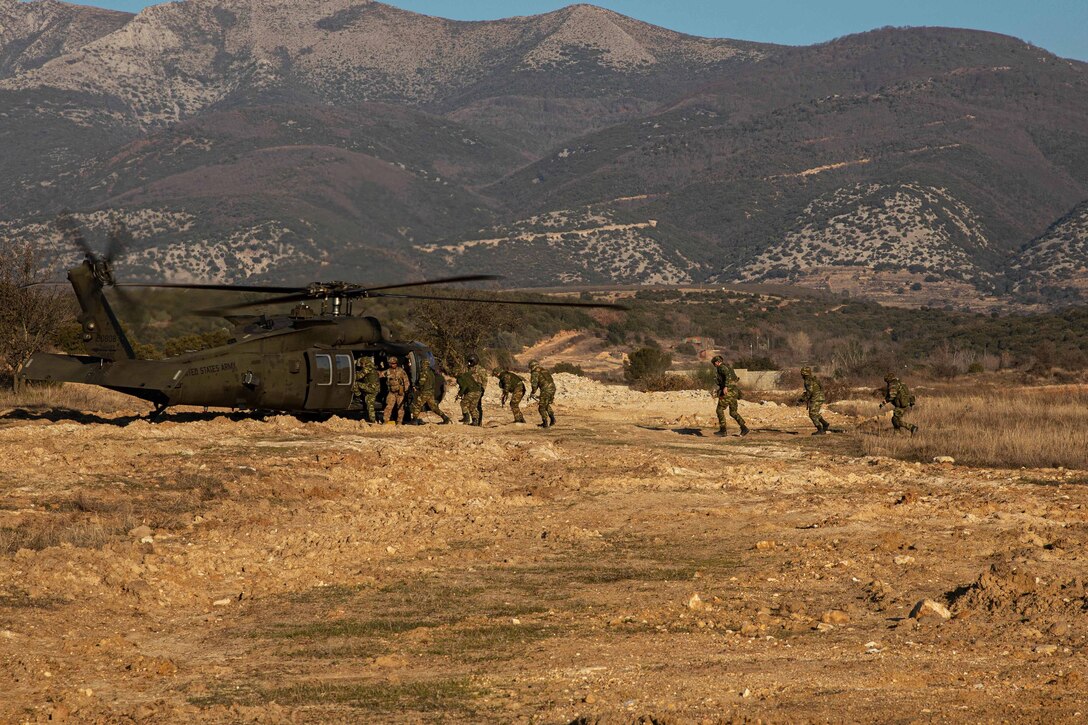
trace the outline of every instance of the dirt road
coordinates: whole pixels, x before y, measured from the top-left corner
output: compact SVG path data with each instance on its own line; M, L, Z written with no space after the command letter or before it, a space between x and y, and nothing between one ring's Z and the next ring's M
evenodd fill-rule
M185 413L157 426L116 413L94 415L5 413L0 425L0 721L450 721L613 722L788 721L1080 721L1088 711L1086 560L1088 513L1084 473L1058 470L1003 471L860 457L854 420L829 416L848 433L816 439L801 409L741 402L752 436L713 438L713 400L693 393L639 394L560 375L559 427L513 426L491 399L488 426L373 427L342 420L306 425L286 416L259 421Z

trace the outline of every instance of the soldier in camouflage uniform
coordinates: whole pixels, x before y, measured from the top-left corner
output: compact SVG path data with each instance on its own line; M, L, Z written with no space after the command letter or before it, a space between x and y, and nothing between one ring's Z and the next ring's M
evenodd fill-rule
M711 361L716 370L716 395L718 399L716 412L719 424L719 429L715 435L723 437L727 435L727 422L726 413L736 421L740 427L741 436L746 436L750 431L743 418L738 411L738 402L740 397L739 378L733 368L725 362L723 356L715 356Z
M420 417L421 413L425 410L435 413L440 416L443 424L450 424L451 420L440 408L435 396L435 387L436 381L435 374L430 365L425 360L421 363L411 407L411 413L416 425L423 425L424 421Z
M372 423L377 422L376 409L376 403L377 397L380 392L380 380L373 356L363 356L356 361L356 372L353 393L360 405L365 411L367 421Z
M469 355L466 360L466 363L470 369L474 377L479 384L481 389L481 394L479 402L477 404L477 415L482 425L483 416L482 401L489 381L487 371L479 366L479 361L476 355Z
M463 417L461 423L482 426L482 419L480 413L480 400L484 391L475 376L471 366L458 375L456 379L459 389L456 399L460 400Z
M893 407L892 425L895 432L906 429L913 435L919 430L916 424L905 425L903 420L906 412L914 407L915 401L914 395L910 392L906 385L900 381L894 373L889 372L883 377L886 385L884 400L880 407L890 403Z
M831 426L824 418L821 413L825 398L820 381L815 377L811 368L806 366L802 368L800 372L804 383L804 393L800 401L807 405L809 416L817 430L812 435L825 435Z
M388 360L388 368L380 373L380 377L384 378L386 382L386 399L384 411L384 420L386 424L399 423L404 422L406 412L404 402L411 385L408 375L399 365L398 357L391 356Z
M556 390L552 374L536 361L532 361L529 366L531 373L530 379L531 389L531 397L536 397L538 401L538 408L542 421L541 427L546 428L555 425L556 420L553 408L553 404Z
M498 379L502 396L501 406L505 406L509 398L510 409L514 416L514 423L526 423L520 408L520 403L526 394L526 384L524 379L504 367L498 367L493 370L493 375Z

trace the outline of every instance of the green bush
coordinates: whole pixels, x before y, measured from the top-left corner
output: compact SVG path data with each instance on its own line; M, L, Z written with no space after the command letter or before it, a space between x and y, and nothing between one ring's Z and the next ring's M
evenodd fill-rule
M632 387L638 390L649 392L658 392L700 390L706 387L696 376L687 374L679 375L664 373L643 378L634 383Z
M624 376L628 383L632 383L659 376L663 376L672 364L672 359L671 355L657 348L644 347L632 352L624 364Z
M552 373L567 373L583 377L585 376L585 372L583 368L575 364L566 361L555 364L552 368Z

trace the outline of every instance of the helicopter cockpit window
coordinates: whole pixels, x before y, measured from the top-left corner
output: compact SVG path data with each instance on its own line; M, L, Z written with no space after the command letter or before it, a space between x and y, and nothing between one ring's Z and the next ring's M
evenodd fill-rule
M352 385L353 380L353 367L352 356L348 354L336 354L336 384L342 386Z
M319 385L331 385L333 381L332 364L332 359L330 355L326 354L318 354L314 356L316 367L314 378L315 382Z

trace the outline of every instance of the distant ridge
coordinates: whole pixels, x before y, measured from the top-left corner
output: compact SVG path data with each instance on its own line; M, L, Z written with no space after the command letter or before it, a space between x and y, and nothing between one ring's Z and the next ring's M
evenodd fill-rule
M1082 269L1088 252L1082 243L1057 244L1084 219L1072 217L1053 240L1046 229L1088 197L1088 65L1061 59L1007 35L942 28L884 29L800 48L683 35L589 5L574 5L542 15L483 22L451 21L358 0L190 0L153 6L134 16L44 0L28 3L0 0L0 136L6 150L0 183L0 231L60 248L46 221L70 207L92 227L108 224L108 209L125 215L139 244L126 275L302 280L333 275L371 279L479 268L509 274L519 284L774 281L811 285L899 304L987 307L1066 304L1083 292L1065 271Z

